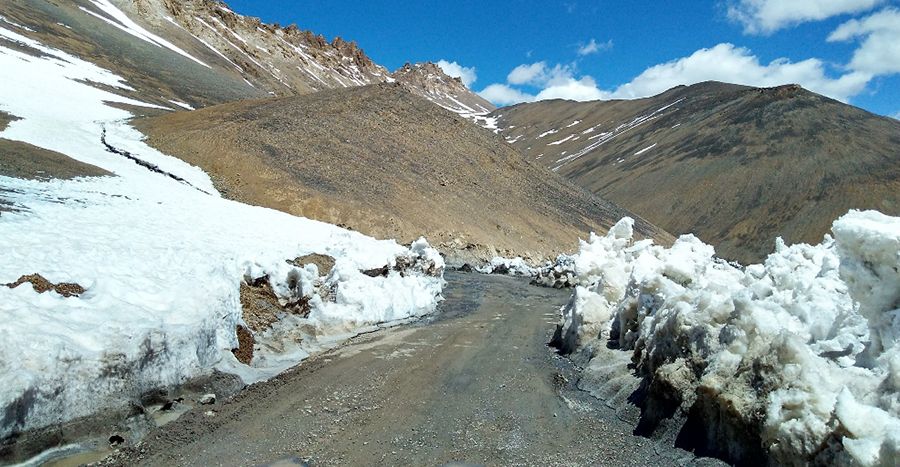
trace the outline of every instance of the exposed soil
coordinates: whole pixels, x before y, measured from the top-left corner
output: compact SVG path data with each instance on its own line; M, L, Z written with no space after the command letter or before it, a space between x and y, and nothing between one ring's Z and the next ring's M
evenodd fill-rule
M504 137L520 137L513 145L538 162L553 168L558 160L600 140L591 138L677 103L560 168L559 173L599 195L637 213L673 234L693 233L716 247L718 255L746 263L759 261L774 249L775 238L781 236L789 243L819 243L835 219L850 209L877 209L889 215L900 215L900 122L863 111L794 86L762 89L713 82L678 87L650 99L582 103L550 101L499 109L500 121ZM559 133L538 137L553 128ZM572 135L571 140L549 145Z
M6 284L7 287L14 288L26 283L30 283L36 292L40 294L53 291L65 297L77 297L84 293L85 289L77 283L62 283L54 284L39 274L23 275L15 282Z
M604 232L628 212L526 161L495 135L395 85L377 85L336 91L324 91L309 96L232 103L188 113L179 113L135 122L148 137L148 144L206 170L226 197L344 226L380 238L394 238L406 243L424 235L443 251L478 258L519 255L536 260L577 248L577 239L593 231ZM670 236L639 219L637 225L638 234L668 240Z
M241 283L240 290L240 300L242 308L244 320L253 332L261 332L269 328L273 324L278 321L278 315L286 312L280 304L278 299L267 280L261 280L251 284Z
M46 150L26 143L0 138L0 175L16 178L29 179L69 179L79 177L106 176L112 175L111 173L95 166L83 163L57 152Z
M451 465L722 465L654 440L633 435L631 420L621 420L616 411L576 388L577 369L546 346L558 315L557 308L567 300L570 292L529 286L526 281L506 277L448 273L449 288L436 320L358 337L342 348L311 359L268 382L253 385L235 397L190 412L173 423L149 433L140 444L124 449L106 461L106 465L303 465Z
M308 264L316 264L320 276L328 276L335 265L335 259L331 256L320 254L312 254L303 256L287 262L296 267L303 267Z
M253 359L255 340L251 331L243 326L237 326L236 332L238 337L239 347L232 350L232 352L238 361L249 366Z

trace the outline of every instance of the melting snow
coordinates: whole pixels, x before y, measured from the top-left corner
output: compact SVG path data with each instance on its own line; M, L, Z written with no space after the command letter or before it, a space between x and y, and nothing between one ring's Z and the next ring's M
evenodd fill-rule
M0 109L18 118L0 136L61 153L112 172L116 176L42 181L0 177L0 196L22 210L0 216L0 285L37 272L53 282L77 282L87 290L81 297L66 298L52 292L38 295L28 284L12 289L0 286L0 410L9 415L0 422L0 436L84 416L110 405L125 403L154 388L177 384L217 367L239 373L251 381L294 364L323 344L381 322L399 320L433 311L440 296L443 279L414 271L373 278L359 272L399 262L443 266L440 256L423 239L407 249L393 241L381 241L323 223L221 199L206 172L143 144L142 135L125 123L131 113L106 105L105 101L149 106L87 83L92 82L120 90L130 90L123 79L95 65L0 27L0 36L43 52L39 58L0 45ZM237 346L235 326L242 322L239 283L265 276L279 298L306 297L312 307L308 318L284 321L263 336L252 368L239 364L229 350ZM321 280L315 266L296 268L284 260L315 252L336 257L336 266L329 276ZM315 279L334 291L333 301L324 301L312 288ZM122 154L127 152L132 160L107 150L102 140Z
M764 263L741 267L716 258L713 248L691 235L681 236L671 248L656 246L649 240L634 242L631 218L622 220L604 237L592 235L568 267L578 286L562 317L559 344L568 351L583 347L599 336L630 354L639 374L651 380L667 401L680 401L683 412L697 408L710 443L730 452L742 452L752 440L761 441L777 465L808 465L823 446L828 445L824 460L833 465L895 465L900 455L900 331L897 321L900 299L900 219L872 211L852 211L833 223L833 237L827 236L820 245L786 245L780 239Z

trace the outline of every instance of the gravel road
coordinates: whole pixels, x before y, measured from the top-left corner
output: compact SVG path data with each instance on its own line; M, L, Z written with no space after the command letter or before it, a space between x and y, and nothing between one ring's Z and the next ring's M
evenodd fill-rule
M231 399L189 413L149 434L143 442L114 456L110 463L157 465L671 465L707 464L688 453L632 434L633 425L617 417L615 411L575 387L577 374L569 361L560 357L546 346L557 319L557 310L569 297L569 292L531 286L521 279L449 272L446 299L436 317L416 324L360 336L347 345L314 358L271 381L250 387Z

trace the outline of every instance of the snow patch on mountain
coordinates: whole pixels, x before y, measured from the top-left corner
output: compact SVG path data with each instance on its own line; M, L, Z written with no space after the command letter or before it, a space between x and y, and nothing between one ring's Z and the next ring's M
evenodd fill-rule
M168 41L148 31L136 23L108 0L90 0L92 4L108 16L104 16L86 8L80 7L82 11L91 15L133 36L159 47L164 47L197 63L205 67L210 68L210 66Z

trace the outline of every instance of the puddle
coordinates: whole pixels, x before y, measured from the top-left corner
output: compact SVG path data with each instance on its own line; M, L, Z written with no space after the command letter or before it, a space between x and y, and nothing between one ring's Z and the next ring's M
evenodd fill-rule
M68 445L51 449L23 463L14 465L14 467L77 467L86 464L98 462L102 460L109 455L112 451L99 441Z
M109 439L95 439L50 449L23 463L15 465L15 467L75 467L100 462L114 451L109 445ZM168 407L157 405L147 407L147 418L155 427L161 427L176 420L194 407L191 403L175 402ZM134 437L135 433L125 435Z

